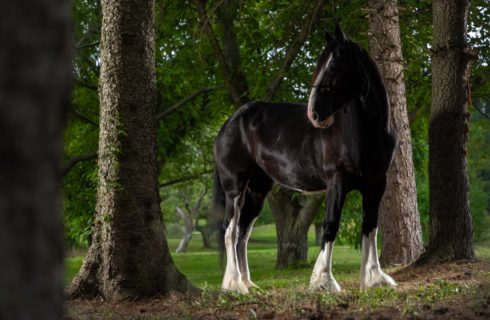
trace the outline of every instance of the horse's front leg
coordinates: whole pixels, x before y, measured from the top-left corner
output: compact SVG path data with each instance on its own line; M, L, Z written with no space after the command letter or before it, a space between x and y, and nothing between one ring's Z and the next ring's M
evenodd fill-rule
M310 281L310 288L316 290L324 290L330 292L336 292L340 291L340 287L332 273L332 260L333 246L339 227L340 217L346 194L344 182L340 173L335 173L329 180L327 184L326 199L326 209L324 223L324 232L323 234L321 251L316 261Z
M363 207L364 215L362 227L362 252L361 275L361 281L360 285L361 289L365 289L383 285L396 286L396 282L388 275L383 272L380 266L376 245L378 216L379 205L381 201L386 185L386 179L381 179L374 183L370 184L361 190L363 201Z

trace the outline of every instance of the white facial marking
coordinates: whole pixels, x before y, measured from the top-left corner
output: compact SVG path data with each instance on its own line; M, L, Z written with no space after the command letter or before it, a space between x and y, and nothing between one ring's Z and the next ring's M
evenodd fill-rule
M314 290L324 290L328 292L338 292L341 290L339 285L333 276L332 271L332 264L333 242L327 242L324 249L320 253L316 261L312 274L310 281L310 288Z
M314 120L311 117L313 113L313 108L315 103L317 87L320 83L321 82L326 71L327 70L332 58L332 54L331 52L325 64L322 67L320 71L317 75L313 85L313 87L310 93L309 97L308 106L307 111L308 109L308 115L310 118L310 120Z
M390 286L396 286L396 282L389 276L382 271L380 266L378 257L376 244L377 232L377 228L375 228L369 234L367 238L364 234L362 240L362 253L361 276L361 283L360 285L361 289L365 289L386 284Z

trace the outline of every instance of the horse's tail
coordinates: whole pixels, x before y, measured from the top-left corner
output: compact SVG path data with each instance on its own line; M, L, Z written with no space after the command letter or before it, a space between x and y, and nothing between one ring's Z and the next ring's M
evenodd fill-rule
M226 220L225 214L226 200L226 196L224 190L222 186L220 177L219 172L217 168L215 168L214 173L214 181L213 204L213 210L215 217L216 227L218 231L218 245L220 257L220 263L222 267L224 264L225 242Z

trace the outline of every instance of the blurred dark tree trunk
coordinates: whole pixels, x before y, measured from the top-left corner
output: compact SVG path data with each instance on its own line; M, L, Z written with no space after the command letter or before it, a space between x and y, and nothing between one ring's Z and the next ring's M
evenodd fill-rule
M63 281L64 277L63 242L60 203L60 185L61 173L60 160L62 147L64 111L69 101L72 76L71 64L72 52L70 12L70 2L49 0L41 1L20 0L2 3L0 38L0 171L0 319L63 319Z
M394 158L388 173L387 186L380 208L379 222L381 238L381 252L380 261L383 265L410 264L420 256L423 250L420 220L417 203L417 194L412 156L412 150L411 133L407 113L406 93L404 77L404 61L402 56L399 21L398 0L369 0L369 28L370 52L383 76L388 95L391 108L391 123L397 134L399 144L395 152Z
M467 151L469 114L467 108L467 80L465 76L471 56L466 40L466 21L469 4L469 0L448 1L433 0L433 42L431 50L432 54L432 100L429 131L429 195L430 199L429 218L429 246L426 254L421 258L420 263L427 263L460 259L474 259L472 218L470 212L468 197L468 181L466 155Z
M187 280L175 267L169 251L160 206L156 152L155 93L154 12L154 0L119 0L115 1L103 0L100 51L101 66L99 82L100 108L100 127L98 161L99 177L93 238L91 246L80 271L69 287L69 294L71 298L100 296L109 300L118 300L163 294L174 290L183 292L192 288Z
M276 224L277 242L277 253L276 268L280 269L301 264L307 262L308 245L307 238L308 230L322 202L324 196L304 196L277 186L275 186L269 196L269 204Z

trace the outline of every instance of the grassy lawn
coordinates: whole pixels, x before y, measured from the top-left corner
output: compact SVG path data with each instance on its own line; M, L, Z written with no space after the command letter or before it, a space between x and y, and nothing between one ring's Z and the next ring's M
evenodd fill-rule
M309 237L308 265L297 268L293 268L282 270L275 270L276 246L275 229L273 225L265 225L254 228L249 245L248 254L252 280L264 289L273 287L282 288L298 285L306 285L309 280L314 262L320 250L319 246L315 246L313 242L314 238L313 230L310 230ZM222 279L223 271L219 264L219 256L215 249L206 249L202 247L202 242L199 233L195 233L186 253L176 254L175 250L181 239L168 239L174 261L180 271L195 285L201 288L218 289ZM336 246L334 250L333 273L342 286L342 281L359 281L360 257L360 251L347 246ZM70 281L79 269L83 260L82 256L66 258L66 284ZM477 257L490 259L490 247L484 246L477 246Z
M255 228L251 237L248 250L249 264L253 281L264 288L290 286L295 283L304 285L308 283L314 262L320 250L319 246L314 245L314 235L312 229L309 234L308 265L293 269L275 270L276 247L275 229L273 225L263 225ZM174 261L180 271L195 285L202 288L217 289L221 283L223 272L219 263L219 256L215 249L206 249L202 247L202 242L199 233L195 233L186 253L176 254L175 250L181 239L168 239ZM346 246L336 246L334 253L333 270L337 280L341 281L346 278L358 276L360 265L360 251ZM72 279L79 269L83 260L82 256L66 258L66 284Z
M186 253L180 254L173 253L181 239L168 239L175 263L179 269L196 286L204 289L200 297L194 300L179 296L133 302L107 303L102 304L98 301L69 301L66 308L71 319L169 319L178 318L191 319L209 315L219 318L277 318L281 319L312 318L363 318L393 318L410 319L414 318L473 319L490 319L490 246L477 246L478 261L449 263L426 268L391 269L387 271L398 281L398 288L374 288L367 291L359 291L360 251L346 246L336 246L334 252L333 273L344 291L337 294L310 292L307 288L313 265L320 248L310 242L307 266L282 270L275 270L275 230L272 224L255 228L249 246L249 262L252 278L261 288L245 296L232 293L220 293L219 289L223 271L219 265L219 259L216 250L203 249L199 234L195 234ZM67 271L66 282L70 281L80 267L83 256L66 258ZM313 241L314 237L311 231L308 238Z

